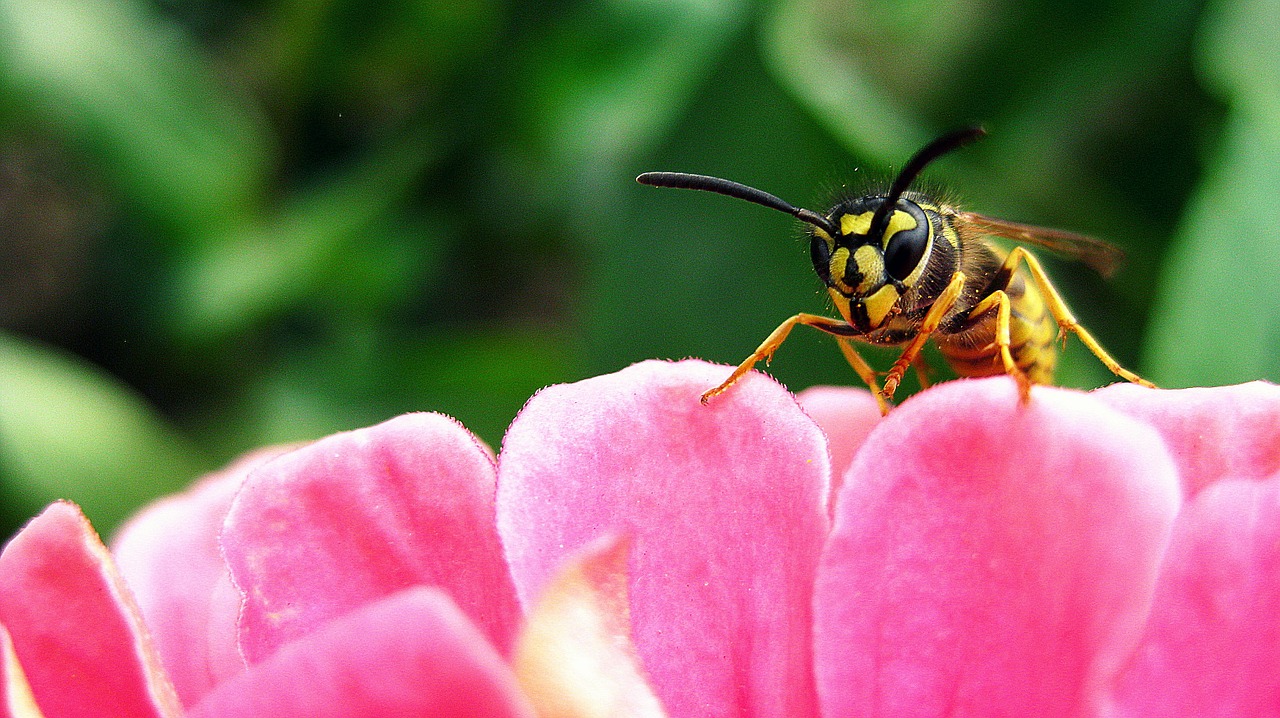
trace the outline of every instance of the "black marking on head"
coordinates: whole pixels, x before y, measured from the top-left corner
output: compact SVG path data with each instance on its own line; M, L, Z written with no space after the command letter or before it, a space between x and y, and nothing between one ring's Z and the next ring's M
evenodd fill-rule
M849 302L850 317L852 326L856 328L860 334L866 334L872 331L873 329L865 304L861 299Z

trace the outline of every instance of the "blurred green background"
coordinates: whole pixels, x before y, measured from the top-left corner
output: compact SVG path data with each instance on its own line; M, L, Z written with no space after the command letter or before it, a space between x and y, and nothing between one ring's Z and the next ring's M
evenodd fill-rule
M1225 2L1006 0L635 0L504 3L493 0L0 0L0 536L58 496L78 500L105 535L138 505L260 444L308 439L419 409L451 413L493 446L527 397L542 386L618 369L641 359L694 356L735 364L790 313L828 311L798 226L788 216L712 195L638 187L632 180L641 170L686 170L733 178L818 210L869 178L882 178L936 133L980 121L991 137L938 162L928 174L978 212L1093 234L1126 248L1128 266L1109 284L1072 263L1049 266L1079 316L1123 362L1168 387L1280 378L1280 247L1275 224L1280 204L1280 0ZM794 390L818 383L858 383L828 337L798 331L769 370ZM1112 378L1075 343L1062 366L1062 384L1092 388Z

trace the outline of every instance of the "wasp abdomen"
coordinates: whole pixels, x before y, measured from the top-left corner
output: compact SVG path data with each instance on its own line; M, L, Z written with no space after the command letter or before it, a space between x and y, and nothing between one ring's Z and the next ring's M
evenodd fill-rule
M987 297L998 290L1008 295L1010 310L1010 351L1017 366L1032 383L1051 384L1058 355L1057 339L1058 325L1037 286L1020 270L1013 273L994 286L989 287L982 293ZM948 363L958 376L973 377L997 375L1006 373L996 341L998 306L992 305L958 323L954 331L936 334L935 342Z

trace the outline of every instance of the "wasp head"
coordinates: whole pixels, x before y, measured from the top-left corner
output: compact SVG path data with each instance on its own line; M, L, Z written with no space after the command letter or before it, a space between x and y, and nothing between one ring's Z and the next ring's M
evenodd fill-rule
M710 191L785 212L812 226L811 253L815 270L826 285L844 320L864 334L878 328L899 309L899 300L914 284L926 266L935 229L919 202L924 196L906 191L925 166L938 157L986 134L982 129L974 126L941 136L914 154L899 172L888 191L842 202L826 215L796 207L767 192L726 179L685 173L655 172L641 174L636 180L645 185Z
M828 226L836 231L834 236L828 229L814 225L811 234L811 256L816 273L824 282L844 319L863 333L877 329L897 308L899 299L911 288L922 273L933 240L933 226L924 209L909 196L896 199L892 213L885 209L882 227L877 227L876 217L888 198L883 195L871 195L841 202L827 214Z

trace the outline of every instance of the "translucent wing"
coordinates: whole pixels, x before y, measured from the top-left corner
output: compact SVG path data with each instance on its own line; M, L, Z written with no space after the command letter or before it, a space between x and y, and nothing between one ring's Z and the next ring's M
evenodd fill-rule
M1040 246L1069 258L1084 262L1104 277L1111 277L1122 263L1125 256L1123 251L1117 247L1101 240L1070 232L998 219L971 212L957 212L958 223L967 225L980 233L997 236L1019 242Z

